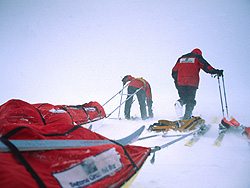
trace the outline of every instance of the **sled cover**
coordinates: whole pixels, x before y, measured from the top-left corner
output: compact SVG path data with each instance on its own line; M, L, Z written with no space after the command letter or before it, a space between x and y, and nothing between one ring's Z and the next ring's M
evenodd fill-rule
M52 188L63 187L76 188L85 187L89 188L100 187L120 187L135 175L144 163L150 152L150 148L129 145L122 146L114 142L102 145L95 145L76 148L64 149L57 150L53 149L44 151L26 151L20 152L16 147L11 144L10 140L96 140L107 140L107 138L82 127L81 125L73 125L71 121L65 123L54 121L44 118L46 123L45 125L37 110L38 105L30 105L26 102L12 100L9 104L9 109L3 110L6 104L0 106L0 141L9 147L10 152L0 152L0 181L1 187L48 187ZM21 104L25 105L25 110L23 111L23 107ZM45 113L41 110L41 114ZM20 115L22 111L24 112L22 115ZM77 122L73 117L74 122Z
M47 103L34 104L30 104L24 101L12 99L7 102L0 107L0 123L12 123L35 124L43 125L56 124L62 124L60 123L76 125L84 124L98 120L102 119L106 116L105 112L102 106L97 102L92 102L86 103L82 105L54 105Z

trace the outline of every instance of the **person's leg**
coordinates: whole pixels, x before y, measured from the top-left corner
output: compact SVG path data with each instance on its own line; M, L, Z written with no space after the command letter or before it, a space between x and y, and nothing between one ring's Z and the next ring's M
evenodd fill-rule
M186 87L184 86L178 86L178 94L180 99L177 100L180 104L182 107L185 103L186 105L186 97L187 99L186 92Z
M125 119L130 119L130 113L131 107L133 100L133 95L130 99L129 97L135 92L135 88L131 86L128 86L128 94L127 99L128 99L125 104L124 115L125 115Z
M185 119L189 119L191 118L194 107L196 104L195 98L196 94L197 88L192 86L186 86L186 98L185 96L186 108L184 118Z
M154 117L152 107L152 100L150 99L147 100L148 112L149 118L153 118Z
M143 120L147 119L146 105L145 100L146 102L146 93L145 91L141 89L137 94L137 96L139 103L141 115L141 117Z
M178 86L177 89L179 97L179 99L175 102L174 106L176 115L181 119L183 119L183 108L185 100L185 87L183 86Z

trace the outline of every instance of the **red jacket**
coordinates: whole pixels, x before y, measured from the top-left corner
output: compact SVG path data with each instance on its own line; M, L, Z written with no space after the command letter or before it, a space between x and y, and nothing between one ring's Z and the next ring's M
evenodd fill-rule
M180 86L188 85L190 86L194 86L198 88L199 82L199 75L200 69L203 69L206 73L215 74L215 70L202 56L201 51L193 50L192 52L184 55L180 57L175 65L172 70L172 76L179 87Z
M146 91L146 99L152 99L151 88L149 84L145 79L141 78L135 78L129 75L127 76L125 76L122 81L124 82L122 83L125 83L129 81L130 81L129 86L132 86L138 88L144 87L142 89Z

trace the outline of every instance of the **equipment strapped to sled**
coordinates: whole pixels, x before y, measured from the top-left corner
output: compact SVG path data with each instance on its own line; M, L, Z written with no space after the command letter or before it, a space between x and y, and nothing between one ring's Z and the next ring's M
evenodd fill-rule
M198 116L196 117L192 117L191 119L181 120L172 121L166 120L158 120L158 123L154 123L154 124L149 126L148 130L158 132L167 132L172 129L173 130L183 132L190 130L194 130L197 126L198 125L203 125L205 122L205 120Z

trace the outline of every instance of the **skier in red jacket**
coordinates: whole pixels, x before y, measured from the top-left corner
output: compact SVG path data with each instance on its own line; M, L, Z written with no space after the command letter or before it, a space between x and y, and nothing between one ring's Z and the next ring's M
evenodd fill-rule
M124 86L129 80L130 82L128 88L128 94L127 98L129 98L126 102L125 105L125 112L124 110L125 115L125 119L130 119L130 114L131 106L133 101L133 97L130 98L128 97L133 94L139 89L141 89L136 93L139 103L140 107L141 117L143 120L147 119L146 102L144 101L147 101L148 110L149 118L153 118L152 103L153 103L152 98L151 88L149 84L145 79L141 78L135 78L130 75L126 75L122 80Z
M199 82L199 73L200 69L201 69L207 73L212 74L217 74L217 76L222 76L223 74L223 70L214 69L203 57L200 49L196 48L190 53L183 55L178 59L176 64L175 65L172 70L172 76L174 80L176 88L177 88L180 99L174 104L182 106L186 104L186 108L185 113L183 119L187 119L191 118L193 109L196 104L195 96L198 88Z

